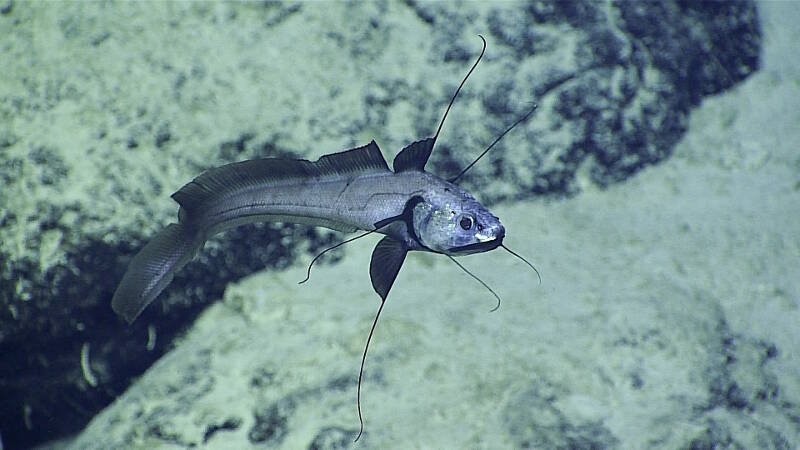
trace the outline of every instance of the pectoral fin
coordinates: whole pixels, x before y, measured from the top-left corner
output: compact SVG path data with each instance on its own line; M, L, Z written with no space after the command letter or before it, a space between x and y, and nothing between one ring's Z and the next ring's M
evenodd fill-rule
M381 298L384 302L399 272L408 251L404 243L391 238L387 236L382 239L373 250L370 267L370 275L374 290Z

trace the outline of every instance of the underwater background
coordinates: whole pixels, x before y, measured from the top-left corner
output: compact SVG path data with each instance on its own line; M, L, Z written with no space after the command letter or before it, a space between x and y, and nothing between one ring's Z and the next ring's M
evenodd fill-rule
M793 2L320 2L28 2L0 0L0 448L288 448L331 449L344 448L799 448L800 442L800 30L800 4ZM378 237L368 237L331 252L301 286L311 257L344 237L333 231L283 224L244 226L215 237L134 324L128 325L112 313L109 301L131 258L154 234L178 217L170 194L208 168L256 157L315 158L376 140L388 162L410 142L433 135L450 98L481 50L480 33L489 42L485 56L456 100L426 168L445 179L458 173L535 102L539 107L530 120L513 129L460 183L504 221L507 245L534 262L543 279L506 253L490 252L459 259L503 298L499 311L490 293L441 255L410 253L387 301L367 358L361 395L366 431L357 444L356 382L363 345L379 303L368 278L369 258Z

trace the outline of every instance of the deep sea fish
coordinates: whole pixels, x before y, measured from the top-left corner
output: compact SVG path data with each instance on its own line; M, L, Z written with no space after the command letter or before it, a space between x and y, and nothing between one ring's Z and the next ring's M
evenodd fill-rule
M408 145L395 157L391 171L374 140L364 146L320 157L317 161L270 158L241 161L208 170L171 195L180 206L177 223L172 223L159 233L133 258L112 299L112 309L130 323L168 286L176 272L194 258L209 237L236 226L263 221L296 223L324 227L344 232L367 231L325 251L372 233L385 234L373 251L369 271L373 287L381 300L364 349L358 383L358 409L362 433L363 425L360 403L360 390L364 364L370 341L389 292L409 251L425 251L446 255L466 271L453 257L492 250L500 246L519 257L504 246L505 229L500 220L470 194L454 183L513 127L531 115L535 106L502 134L470 165L449 182L424 170L448 112L459 92L485 52L486 44L484 37L482 52L455 92L434 136ZM467 271L497 297L483 282Z

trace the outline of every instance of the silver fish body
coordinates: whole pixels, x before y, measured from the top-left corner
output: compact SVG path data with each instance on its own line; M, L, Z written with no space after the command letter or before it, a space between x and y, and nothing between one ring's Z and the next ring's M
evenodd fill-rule
M470 195L458 187L429 173L413 171L397 173L387 172L288 182L282 184L241 190L223 198L196 214L181 213L181 222L205 230L208 237L238 225L265 221L297 223L348 232L373 229L375 224L388 217L400 216L410 198L417 196L424 200L413 209L413 233L404 226L387 225L376 231L408 244L410 249L419 250L426 249L442 253L454 253L450 249L475 243L460 223L466 220L471 226L480 227L478 242L494 239L497 234L503 234L499 220L484 208Z
M352 174L345 176L332 176L303 180L290 180L286 182L239 190L223 197L196 212L181 211L179 215L182 222L207 231L209 236L241 224L266 221L297 223L328 228L345 232L373 229L376 223L387 217L400 215L409 197L425 193L430 187L426 185L430 180L422 173L395 173L388 171L381 173ZM388 234L389 230L380 230L379 233ZM402 238L395 233L394 238Z
M396 157L391 171L374 141L363 147L324 156L317 161L274 159L250 160L210 169L183 187L172 196L180 205L178 223L174 223L158 234L134 257L112 299L112 308L130 323L170 284L175 272L192 260L208 238L219 232L244 224L264 221L296 223L325 227L341 231L371 230L387 236L375 250L370 271L374 289L385 299L408 250L418 250L457 255L491 250L501 244L505 231L499 220L469 194L455 185L423 170L434 141L428 139L411 144Z

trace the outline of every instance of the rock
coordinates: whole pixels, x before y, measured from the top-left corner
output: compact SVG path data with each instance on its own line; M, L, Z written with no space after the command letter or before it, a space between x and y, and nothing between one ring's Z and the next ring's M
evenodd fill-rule
M312 253L337 239L332 233L278 225L243 227L210 242L198 260L185 268L158 301L130 328L114 316L107 305L129 260L155 232L175 218L177 208L168 196L206 168L242 159L269 156L314 158L376 139L388 160L407 143L433 134L454 89L478 52L478 32L489 40L486 57L462 92L444 127L430 166L440 176L453 176L535 101L540 105L532 120L512 132L463 181L484 202L574 193L591 184L607 186L667 157L686 127L687 113L705 96L729 89L758 68L760 33L754 4L621 3L607 7L593 2L514 4L292 4L79 4L66 8L8 1L0 10L3 61L8 61L0 86L0 348L0 392L5 404L0 417L3 442L13 449L76 432L164 353L205 307L219 298L228 284L264 268L286 268L299 254ZM195 441L254 429L243 416L222 415L206 422ZM154 434L169 438L173 430L155 429Z

